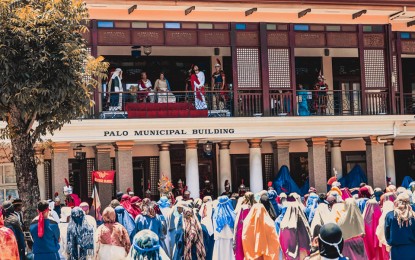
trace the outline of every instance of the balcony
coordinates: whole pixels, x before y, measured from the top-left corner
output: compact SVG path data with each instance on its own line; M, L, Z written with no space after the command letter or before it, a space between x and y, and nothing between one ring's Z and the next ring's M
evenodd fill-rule
M215 117L270 117L323 116L351 116L364 115L415 114L415 94L396 94L394 103L395 109L391 109L392 103L389 98L390 94L386 91L368 91L364 92L353 90L349 91L335 90L321 91L299 90L295 94L290 90L284 90L274 91L266 94L261 91L251 90L239 91L207 91L202 95L195 96L194 91L173 91L168 94L164 93L130 92L118 92L110 93L110 100L107 93L95 93L95 107L91 108L89 118L113 119L118 118L192 118Z

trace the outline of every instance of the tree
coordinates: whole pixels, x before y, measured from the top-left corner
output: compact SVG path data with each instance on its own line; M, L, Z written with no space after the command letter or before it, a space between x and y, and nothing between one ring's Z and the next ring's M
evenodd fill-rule
M4 139L10 139L11 143L19 195L22 200L25 211L25 221L27 225L36 214L36 206L39 199L39 193L34 146L45 134L60 130L62 126L74 119L84 116L93 104L92 98L93 88L98 85L98 79L105 78L108 67L108 63L103 62L103 57L93 58L88 52L82 33L87 30L86 24L88 16L88 11L85 4L78 0L0 0L0 115L7 124L6 128L1 130L0 137Z

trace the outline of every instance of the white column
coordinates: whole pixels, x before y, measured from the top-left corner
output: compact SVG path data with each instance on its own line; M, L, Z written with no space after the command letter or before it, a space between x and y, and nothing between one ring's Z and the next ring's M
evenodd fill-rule
M341 148L341 144L342 140L332 140L331 142L330 140L331 152L331 175L334 176L334 173L333 168L336 170L337 174L337 179L340 179L342 176L342 161Z
M197 149L198 141L196 140L188 140L184 142L186 150L186 184L190 193L190 197L195 198L200 198L199 177L198 156Z
M261 146L262 140L260 139L251 139L249 140L248 141L250 154L249 152L250 174L250 191L254 193L260 192L263 188L263 184L262 163L262 159Z
M308 161L309 175L310 187L316 188L319 193L324 193L327 189L326 161L326 147L327 137L314 137L306 140L308 144Z
M220 148L219 157L219 164L220 162L219 169L219 173L220 173L219 177L220 181L220 185L218 189L220 194L224 192L225 192L225 181L228 180L232 191L232 184L231 179L232 181L231 169L230 148L229 150L230 142L231 141L221 141L219 144L219 150Z
M38 182L40 194L40 199L43 200L47 199L46 196L46 185L45 172L44 157L44 153L43 155L44 149L40 146L35 146L35 153L37 160L37 172ZM55 192L52 192L52 197L54 193Z
M396 175L395 168L394 149L393 145L394 143L394 139L388 139L386 143L385 144L385 152L386 172L386 176L391 179L390 180L392 184L396 185Z
M171 171L170 154L169 147L170 149L170 144L168 143L162 143L160 144L159 145L159 171L160 177L163 175L169 178L170 182L172 180L171 177Z

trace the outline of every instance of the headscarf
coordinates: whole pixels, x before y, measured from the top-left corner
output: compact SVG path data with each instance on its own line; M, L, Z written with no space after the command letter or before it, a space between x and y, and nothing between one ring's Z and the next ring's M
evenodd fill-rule
M378 203L375 199L370 199L366 204L363 216L364 220L365 228L365 235L363 239L365 244L366 251L369 259L380 259L379 254L381 254L381 246L378 239L376 235L376 229L379 224L379 220L382 214L381 209Z
M314 215L318 205L318 200L319 198L317 194L313 193L311 193L308 198L307 201L306 207L304 212L307 218L310 225L314 217Z
M412 225L412 221L415 217L415 214L410 204L410 199L407 193L402 193L400 194L399 194L394 204L395 204L394 215L397 220L399 227L405 226L407 227Z
M352 198L352 195L350 191L346 186L345 188L341 188L340 191L342 192L342 196L341 196L343 201L344 201L348 198Z
M274 190L268 190L268 197L270 202L274 208L274 210L276 214L277 217L280 213L280 207L279 207L277 202L276 199L278 196L277 192Z
M112 207L108 207L104 209L102 216L104 224L98 227L97 231L98 243L98 248L100 244L113 245L123 247L128 254L131 245L130 243L130 239L126 229L120 224L116 222L116 215L115 211Z
M385 221L386 215L390 212L394 210L394 206L393 202L389 201L385 201L382 208L382 214L379 219L379 223L376 229L376 234L378 238L380 243L386 246L388 246L385 235Z
M218 199L218 204L213 215L213 220L216 224L216 231L220 233L225 226L227 225L233 230L234 226L235 218L236 217L233 209L231 200L226 196L220 196Z
M141 208L141 215L146 216L153 218L156 217L156 212L153 205L151 200L147 198L146 198L142 201Z
M381 188L375 188L374 191L374 193L372 197L373 197L375 198L377 202L379 202L382 195L383 195L383 190L382 192Z
M184 247L184 255L183 253L184 260L192 260L192 246L196 246L196 255L197 259L206 259L206 251L204 245L203 235L202 228L200 224L194 214L193 210L189 208L185 208L183 212L183 224L184 234L183 240L185 244Z
M261 195L260 200L259 202L264 205L265 208L272 219L274 222L277 217L277 215L273 205L271 203L268 196L268 193L266 193Z
M130 196L126 194L124 194L121 199L120 203L127 212L135 219L139 212L135 211L137 210L133 208L130 201Z
M344 256L341 253L343 248L344 242L342 235L342 232L338 225L332 223L324 225L320 228L320 233L318 237L319 243L319 250L320 256L330 259L334 259L339 258Z
M242 240L245 257L247 259L257 259L262 257L263 260L268 260L277 259L279 255L279 238L274 225L274 221L270 218L264 206L259 203L255 203L252 207L245 219L242 232Z
M131 259L138 260L150 259L153 260L162 260L162 256L160 254L160 242L158 237L155 233L150 230L142 230L135 235L133 240L131 254Z
M86 257L87 249L93 249L94 240L93 227L89 225L85 217L84 211L79 207L74 207L71 211L71 219L68 226L67 231L67 252L71 259L80 259Z
M315 230L315 228L317 225L322 226L329 223L335 223L334 215L333 212L330 211L328 205L325 203L319 203L315 211L313 219L311 223L311 230Z
M137 215L141 214L141 210L138 204L137 206L137 203L140 203L142 201L140 197L136 196L133 196L130 200L132 209L134 210Z
M166 196L162 196L158 202L157 203L159 206L159 208L170 208L170 204L169 200Z
M294 201L295 202L287 202L287 210L281 222L280 229L280 237L283 237L284 239L280 241L282 251L286 259L297 259L304 254L304 255L308 255L310 248L311 237L311 233L309 225L306 217L298 202Z
M360 235L365 234L364 223L363 217L359 209L356 204L356 201L352 198L348 198L350 199L346 199L344 207L344 213L340 217L338 224L341 229L343 234L343 238L346 240Z
M124 227L127 231L129 235L130 241L132 241L136 233L136 229L134 220L130 214L121 206L117 206L114 210L115 210L116 216L116 221Z

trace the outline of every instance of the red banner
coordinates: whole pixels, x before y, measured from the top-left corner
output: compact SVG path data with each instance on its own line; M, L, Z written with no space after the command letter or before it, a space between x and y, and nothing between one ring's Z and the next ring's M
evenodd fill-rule
M93 171L92 174L92 181L94 182L110 184L113 184L114 174L115 176L115 171L111 171L113 170L109 171Z

